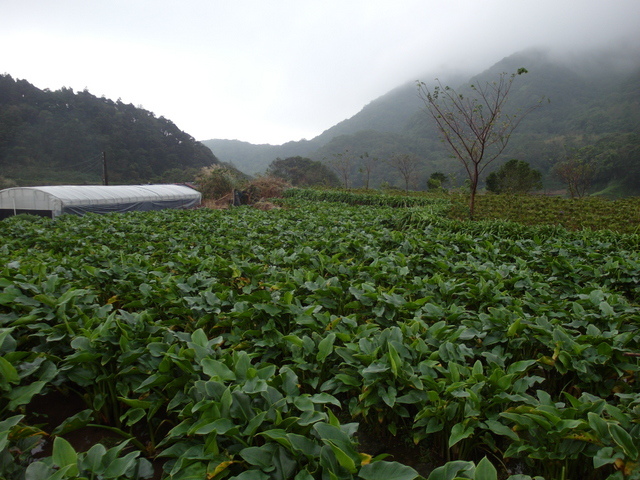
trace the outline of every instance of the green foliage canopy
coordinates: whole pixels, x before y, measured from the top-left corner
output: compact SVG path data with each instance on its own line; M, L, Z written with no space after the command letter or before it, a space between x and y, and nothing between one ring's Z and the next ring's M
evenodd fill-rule
M534 190L542 188L542 176L539 171L531 168L528 163L521 160L511 159L500 167L498 170L489 174L486 181L487 190L493 193L524 194L528 193Z
M87 91L77 92L65 87L57 91L41 90L24 80L15 80L9 75L0 75L0 167L4 176L14 180L21 185L56 183L100 183L102 179L102 152L106 153L110 183L146 183L170 170L198 169L219 162L211 151L164 117L157 117L150 111L121 102L97 97Z

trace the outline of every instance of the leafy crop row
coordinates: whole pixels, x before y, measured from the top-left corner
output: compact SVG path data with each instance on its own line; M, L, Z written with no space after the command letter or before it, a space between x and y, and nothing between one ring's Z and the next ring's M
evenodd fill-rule
M0 223L0 394L0 471L10 478L147 478L154 470L165 478L412 479L421 474L435 480L463 476L484 480L508 477L519 480L540 474L546 478L621 479L638 476L640 433L639 334L640 256L632 236L521 226L505 222L464 223L437 218L416 207L403 213L389 206L366 207L289 198L287 208L265 212L244 207L226 211L172 211L32 220L17 217ZM49 425L38 416L38 400L56 395L80 400L84 405L57 425ZM91 427L122 439L126 443L95 445L85 452L68 443L69 434ZM400 459L397 444L416 445L420 459ZM34 461L30 452L48 443L53 450ZM376 451L365 451L367 435L377 440Z
M400 194L389 194L372 191L361 192L357 191L328 189L326 190L293 188L284 192L285 197L311 201L343 202L352 205L380 206L395 207L414 207L418 206L427 207L439 207L441 208L450 206L450 200L445 197L437 195L420 194L416 195Z
M559 225L572 230L588 229L593 230L609 229L620 233L636 234L640 233L640 199L636 197L612 200L601 197L591 197L572 199L556 196L546 196L524 195L519 196L501 195L482 195L478 197L475 218L480 219L498 219L514 221L529 225L546 225L550 224ZM452 207L449 213L450 218L468 219L468 208L466 199L460 196L452 195Z

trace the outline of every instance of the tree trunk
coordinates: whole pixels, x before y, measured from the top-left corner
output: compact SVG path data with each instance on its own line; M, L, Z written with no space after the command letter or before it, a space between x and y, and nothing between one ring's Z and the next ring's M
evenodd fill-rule
M478 170L478 166L479 165L475 164L474 175L471 181L470 190L469 218L472 220L474 219L475 207L475 200L478 182L479 174Z
M470 221L474 219L475 201L476 190L475 187L472 187L470 193L469 214Z

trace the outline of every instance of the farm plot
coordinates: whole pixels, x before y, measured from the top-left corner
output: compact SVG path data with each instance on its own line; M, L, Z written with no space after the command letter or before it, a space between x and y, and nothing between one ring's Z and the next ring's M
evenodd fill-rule
M308 202L290 199L285 208L266 212L243 207L226 211L170 211L48 219L15 218L0 223L0 470L6 479L22 478L311 479L437 479L470 478L622 479L639 477L640 393L638 378L640 343L640 259L637 236L522 226L508 222L468 223L439 219L427 205L404 211L387 207Z

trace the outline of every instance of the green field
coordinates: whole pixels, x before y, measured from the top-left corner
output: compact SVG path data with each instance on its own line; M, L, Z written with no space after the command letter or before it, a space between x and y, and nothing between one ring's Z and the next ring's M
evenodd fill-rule
M474 479L619 480L640 478L640 235L612 231L614 223L591 208L594 223L556 224L557 214L537 204L538 220L516 224L504 206L499 220L456 221L456 202L434 197L399 197L324 193L326 201L300 190L281 202L283 208L266 211L243 207L226 210L169 211L45 219L18 217L0 222L0 479L136 478L193 479L323 479L408 480L422 476L431 480ZM484 198L479 200L479 216L488 215ZM636 232L637 224L621 231Z

